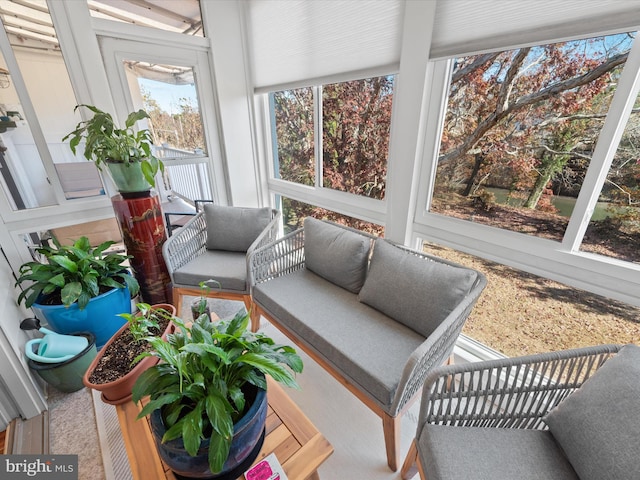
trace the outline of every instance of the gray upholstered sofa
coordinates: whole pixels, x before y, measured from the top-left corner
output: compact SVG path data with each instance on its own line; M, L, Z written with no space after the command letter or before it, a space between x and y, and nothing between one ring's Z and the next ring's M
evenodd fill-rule
M418 469L423 480L638 480L640 474L640 346L599 345L591 347L484 362L479 362L441 367L429 374L424 386L416 436L402 469L402 479L410 479Z
M304 227L252 252L249 259L254 330L260 314L267 318L382 418L389 468L397 470L400 422L400 416L421 387L427 373L447 360L464 324L487 281L481 273L334 223L307 218Z

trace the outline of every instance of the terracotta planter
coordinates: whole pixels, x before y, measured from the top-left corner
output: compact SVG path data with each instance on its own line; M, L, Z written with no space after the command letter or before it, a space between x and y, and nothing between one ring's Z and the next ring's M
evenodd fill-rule
M132 393L132 389L137 379L145 370L158 363L159 359L156 357L147 357L138 362L132 370L124 376L114 381L100 384L91 382L89 379L111 344L124 332L129 329L129 324L125 323L109 340L100 351L89 366L82 379L84 386L97 390L101 392L101 399L106 403L115 405L130 401ZM174 306L170 304L156 304L151 307L157 309L161 308L169 312L175 316L176 310ZM174 325L171 321L162 335L163 340L173 330Z

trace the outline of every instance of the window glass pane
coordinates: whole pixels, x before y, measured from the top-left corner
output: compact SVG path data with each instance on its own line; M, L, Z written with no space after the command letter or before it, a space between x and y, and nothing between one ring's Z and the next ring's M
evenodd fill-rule
M607 36L473 56L456 59L451 77L449 98L441 142L432 206L434 212L547 238L561 241L583 180L595 145L633 39L631 33Z
M637 343L640 336L640 308L636 307L547 279L441 246L425 242L423 251L482 271L487 277L487 286L472 311L463 329L462 333L507 356L514 356L590 346L596 344L615 343L620 344Z
M394 76L387 76L327 85L322 87L323 163L323 186L329 188L377 199L384 199L389 143Z
M636 101L610 168L582 244L580 249L632 262L640 263L640 250L637 243L640 238L640 96Z
M127 75L131 75L136 78L139 91L131 91L135 102L141 95L142 107L150 116L150 127L154 140L154 144L170 151L163 153L167 156L202 155L207 151L195 82L193 68L168 65L162 65L126 60L124 64Z
M105 194L102 181L94 165L80 155L74 156L67 143L62 143L62 138L75 127L80 117L73 112L76 101L64 60L59 47L56 33L45 0L21 4L10 2L2 2L3 22L17 61L50 154L67 199L82 198ZM14 209L21 209L52 205L56 203L51 181L46 172L29 123L35 120L27 118L20 99L14 86L14 79L8 71L4 59L0 57L0 119L11 122L0 126L2 184ZM43 81L43 74L46 70L46 81Z
M313 90L309 88L297 89L277 92L270 94L270 109L272 114L274 169L275 177L304 185L315 186L314 124Z
M281 196L278 199L282 213L285 234L303 227L304 217L309 216L320 219L324 219L343 224L353 228L371 233L380 236L384 236L384 228L383 226L364 221L326 209Z
M176 194L192 201L209 198L209 175L206 166L207 147L202 119L194 69L190 67L162 64L151 64L146 62L124 59L123 64L127 76L135 109L142 108L149 114L148 126L152 134L155 154L162 159L165 165L164 182L156 184L163 199L168 195Z
M204 33L202 24L199 0L181 0L153 2L100 0L87 0L92 17L113 21L134 24L166 31L202 37Z

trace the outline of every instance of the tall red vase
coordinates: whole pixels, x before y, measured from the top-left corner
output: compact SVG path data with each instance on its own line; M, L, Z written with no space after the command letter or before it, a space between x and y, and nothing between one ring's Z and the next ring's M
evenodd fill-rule
M123 240L127 249L127 253L133 257L130 261L134 274L140 285L140 291L143 301L150 304L171 303L172 298L171 291L170 277L162 255L162 248L167 237L159 196L146 192L137 196L117 194L111 198L112 204L121 229Z

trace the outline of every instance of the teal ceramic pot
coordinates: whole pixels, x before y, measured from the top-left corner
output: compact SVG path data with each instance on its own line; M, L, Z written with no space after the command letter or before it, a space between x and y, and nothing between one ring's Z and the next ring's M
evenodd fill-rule
M49 327L57 333L66 334L72 334L78 332L91 332L96 338L96 348L99 349L126 323L126 319L117 315L123 313L131 313L131 298L129 288L117 288L91 299L85 309L80 310L76 302L69 307L62 305L46 305L35 303L31 307L37 317L46 320Z
M196 456L192 458L186 451L181 437L162 443L162 437L166 430L159 408L150 413L150 424L157 450L161 458L175 474L177 478L202 479L235 479L242 476L244 472L249 468L259 453L264 440L267 411L267 391L251 386L255 398L248 411L234 426L234 433L229 456L223 467L222 473L214 474L209 470L208 459L209 438L204 440Z
M131 162L127 163L117 162L107 162L107 165L112 178L119 192L123 193L142 192L148 191L152 188L143 175L140 162Z
M41 363L28 359L29 368L41 377L47 383L58 390L64 392L74 392L79 390L84 387L83 381L83 377L87 369L97 354L96 344L94 335L90 333L76 334L87 338L88 342L88 346L82 351L69 360L59 363Z

